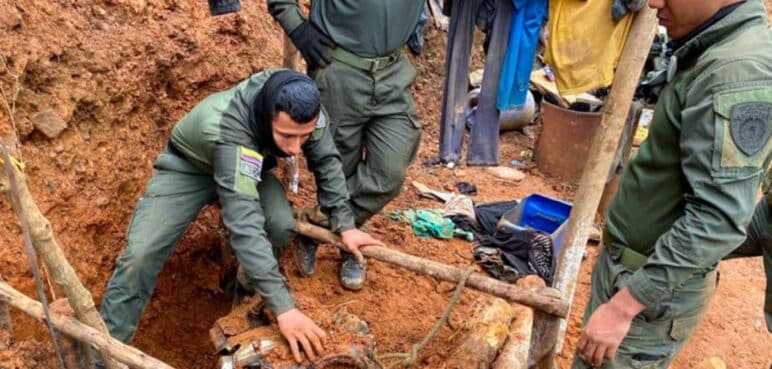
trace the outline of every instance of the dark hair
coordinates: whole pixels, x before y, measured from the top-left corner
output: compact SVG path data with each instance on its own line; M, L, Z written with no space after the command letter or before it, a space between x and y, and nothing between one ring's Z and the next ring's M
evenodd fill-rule
M283 85L277 94L273 109L275 115L279 112L284 112L288 114L292 120L298 123L306 123L310 121L318 115L321 108L320 93L314 82L310 80L297 80Z

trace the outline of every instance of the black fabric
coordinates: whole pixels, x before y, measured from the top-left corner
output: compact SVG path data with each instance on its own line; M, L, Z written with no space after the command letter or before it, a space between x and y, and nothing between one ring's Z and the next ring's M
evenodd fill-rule
M538 274L549 287L553 281L555 266L554 248L550 235L540 231L528 229L520 230L509 228L497 229L497 225L501 217L508 211L517 206L518 201L508 201L482 204L475 206L476 224L463 215L452 216L451 219L459 228L474 233L474 253L476 261L487 271L496 278L509 282L513 282L519 277L531 274Z
M469 195L473 196L477 195L477 188L474 184L466 182L460 182L456 183L456 185L461 194Z
M307 63L309 70L312 70L323 67L331 63L331 59L326 50L336 47L335 43L317 27L309 21L305 21L289 34L289 36L293 43L300 52Z
M240 0L208 0L208 2L211 16L217 16L240 11Z
M282 70L271 75L267 80L259 92L255 97L252 110L250 111L249 124L252 129L261 149L267 150L273 155L280 157L287 157L288 155L280 150L273 139L273 133L272 124L275 113L274 108L278 93L284 85L297 81L305 80L313 84L314 82L307 76L298 72L289 70Z

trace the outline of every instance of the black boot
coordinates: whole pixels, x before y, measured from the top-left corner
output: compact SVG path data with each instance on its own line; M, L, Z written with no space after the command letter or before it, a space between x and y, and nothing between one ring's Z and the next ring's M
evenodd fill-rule
M304 276L308 277L314 274L316 261L316 254L318 246L318 242L307 237L300 236L298 238L298 242L294 252L294 258L299 269Z
M341 251L342 263L340 273L340 281L344 288L355 291L361 290L365 281L366 271L366 265L360 264L354 255L347 252Z

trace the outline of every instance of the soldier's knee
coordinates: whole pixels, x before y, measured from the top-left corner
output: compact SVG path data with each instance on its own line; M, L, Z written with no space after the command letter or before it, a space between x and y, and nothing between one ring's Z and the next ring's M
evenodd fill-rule
M383 176L382 181L383 181L382 186L385 193L395 196L397 195L406 177L407 171L407 165L402 165L398 163L391 163L388 165L384 165L380 170Z
M139 249L128 249L116 260L116 270L122 273L136 273L139 271L145 270L152 265L154 261L150 253L145 250Z

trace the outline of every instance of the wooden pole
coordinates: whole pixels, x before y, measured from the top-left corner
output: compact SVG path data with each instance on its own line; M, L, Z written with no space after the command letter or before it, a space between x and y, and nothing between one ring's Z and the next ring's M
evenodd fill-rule
M541 291L532 291L499 281L479 273L474 273L468 279L467 286L492 295L506 299L511 302L522 304L559 317L566 317L568 312L568 304L557 296ZM463 275L464 270L433 261L414 256L384 247L376 246L368 246L361 249L362 253L367 257L405 268L414 272L428 275L435 278L453 283L458 283ZM325 228L315 226L305 222L297 221L296 226L298 233L325 243L340 245L339 237Z
M620 57L611 90L604 107L603 116L590 149L588 159L583 172L568 223L566 237L561 247L555 279L555 286L561 293L564 300L571 303L576 285L576 280L590 229L592 225L612 162L614 158L630 107L635 89L652 43L656 26L656 11L647 6L636 14L624 48ZM560 324L557 352L561 350L567 324L565 320Z
M115 339L108 335L82 323L74 318L52 311L51 318L54 327L60 332L79 341L87 343L94 346L106 356L127 364L134 368L147 369L175 369L169 365ZM0 282L0 301L8 304L41 321L44 319L44 312L41 304L16 290L6 283Z
M103 333L108 334L106 326L95 307L91 294L83 285L72 267L67 260L54 236L50 222L44 216L34 201L26 182L26 176L14 166L11 166L18 185L21 213L16 215L21 219L25 220L29 226L33 245L57 285L64 293L79 320L89 326L94 328ZM10 187L6 173L3 169L0 173L0 190L10 199ZM107 369L124 369L125 366L105 356L104 362Z

